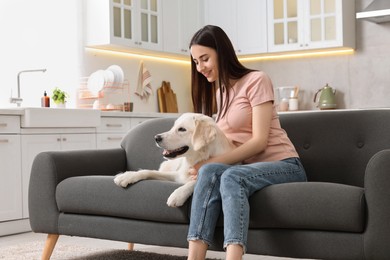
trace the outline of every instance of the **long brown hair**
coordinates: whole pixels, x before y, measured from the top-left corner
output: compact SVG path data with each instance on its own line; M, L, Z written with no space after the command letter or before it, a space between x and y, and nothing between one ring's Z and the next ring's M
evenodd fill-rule
M247 68L240 63L235 53L232 43L224 31L220 27L211 25L206 25L193 35L189 47L190 49L192 45L199 45L211 48L215 50L217 54L219 76L218 81L218 85L221 89L220 94L220 103L218 109L218 116L217 120L225 115L228 108L228 105L223 106L230 103L230 96L229 96L231 85L229 81L239 79L253 70ZM191 78L192 100L194 108L194 112L201 113L211 116L216 112L215 100L216 100L216 82L208 82L206 78L200 73L197 71L195 63L191 56ZM226 100L223 100L223 91L226 91Z

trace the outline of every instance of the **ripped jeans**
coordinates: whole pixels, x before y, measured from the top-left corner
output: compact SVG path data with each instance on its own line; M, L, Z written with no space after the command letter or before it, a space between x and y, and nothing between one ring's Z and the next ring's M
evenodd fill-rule
M189 230L187 241L200 240L211 246L213 240L216 224L221 211L224 215L224 249L230 244L237 244L243 246L244 254L246 250L247 236L249 224L249 197L255 192L267 186L274 184L293 182L302 182L306 181L306 174L299 158L289 158L281 161L267 162L261 162L243 165L229 165L217 163L204 164L199 170L197 181L193 195Z

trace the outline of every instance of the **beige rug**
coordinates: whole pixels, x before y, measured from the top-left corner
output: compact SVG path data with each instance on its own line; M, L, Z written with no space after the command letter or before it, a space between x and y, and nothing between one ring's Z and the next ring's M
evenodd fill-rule
M120 250L120 249L113 250L90 248L80 246L61 244L57 244L50 260L126 260L185 260L187 257L163 254L151 253L139 251ZM31 242L0 248L0 259L9 260L40 260L41 255L44 244L43 242Z

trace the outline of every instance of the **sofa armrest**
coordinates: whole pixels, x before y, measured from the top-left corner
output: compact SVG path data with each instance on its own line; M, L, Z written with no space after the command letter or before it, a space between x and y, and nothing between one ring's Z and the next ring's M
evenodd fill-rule
M65 151L53 152L43 152L37 155L33 162L30 179L28 192L29 214L31 227L34 232L57 234L58 230L57 226L59 213L55 198L57 185L64 179L77 176L96 175L113 175L126 170L126 153L122 148L116 149L94 150Z
M374 155L370 160L367 166L365 176L365 193L367 204L367 227L364 236L364 250L366 259L387 259L390 255L390 248L388 242L390 235L390 150L382 150Z

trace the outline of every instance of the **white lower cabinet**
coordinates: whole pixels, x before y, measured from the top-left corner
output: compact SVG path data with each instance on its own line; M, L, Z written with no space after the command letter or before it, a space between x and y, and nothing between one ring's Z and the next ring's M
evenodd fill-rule
M95 134L89 133L83 134L30 134L22 135L21 139L22 151L22 173L23 179L22 183L23 193L23 218L29 218L28 209L28 187L29 183L32 164L35 156L42 152L47 151L75 150L88 149L92 149L96 148L96 138Z
M21 165L20 142L20 135L0 135L0 209L0 222L23 218L22 217L22 188Z

